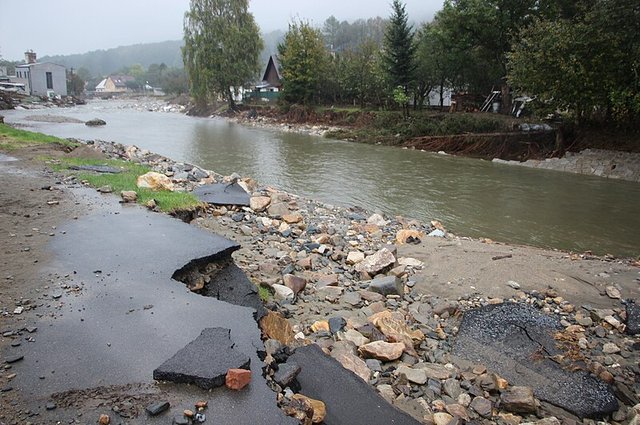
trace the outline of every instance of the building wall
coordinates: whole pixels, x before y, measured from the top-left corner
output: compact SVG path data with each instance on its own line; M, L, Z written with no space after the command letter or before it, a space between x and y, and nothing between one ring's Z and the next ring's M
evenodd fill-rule
M30 94L30 87L29 82L30 80L28 76L30 71L29 67L22 67L16 66L15 71L15 77L12 77L10 81L13 83L25 84L25 93Z
M428 98L428 102L429 106L440 106L440 87L436 87L429 92ZM443 105L441 106L448 107L451 105L451 98L452 92L450 88L444 87L443 90Z
M30 66L31 75L30 82L31 95L46 96L50 90L53 90L54 94L65 96L67 95L66 76L66 68L63 66L51 63L37 63ZM47 85L46 73L51 71L53 87L49 89Z

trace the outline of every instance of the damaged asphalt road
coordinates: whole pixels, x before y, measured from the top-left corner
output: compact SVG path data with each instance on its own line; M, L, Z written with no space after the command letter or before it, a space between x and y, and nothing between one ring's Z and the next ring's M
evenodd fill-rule
M51 247L55 259L52 266L58 273L70 275L71 284L83 288L75 293L67 292L55 302L61 307L52 314L43 316L37 325L40 330L36 342L18 348L25 358L13 367L17 375L12 384L41 416L53 420L64 416L63 408L45 412L45 405L56 394L71 390L82 390L100 387L153 384L153 370L198 336L206 328L228 328L236 349L250 358L253 378L249 386L238 392L221 387L208 392L169 384L159 384L160 389L173 395L171 415L181 413L199 399L210 399L206 417L213 423L279 424L295 422L283 414L276 404L275 395L265 384L257 352L263 348L253 308L238 306L193 293L182 283L172 279L173 273L193 260L216 260L228 256L239 247L234 242L206 232L167 216L145 211L139 208L116 205L116 200L108 200L107 206L62 227L63 236L53 241ZM143 412L135 423L166 423L167 415L163 419L147 418ZM119 423L109 405L97 407L112 415L112 423ZM81 422L94 422L98 419L85 415Z

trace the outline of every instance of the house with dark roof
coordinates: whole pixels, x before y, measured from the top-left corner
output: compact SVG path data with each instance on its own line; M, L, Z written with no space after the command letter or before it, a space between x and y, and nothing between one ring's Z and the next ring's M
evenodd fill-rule
M56 95L67 96L66 69L64 66L52 63L38 63L36 53L32 51L25 52L25 64L15 65L15 76L11 76L11 83L19 85L24 85L24 91L28 94L35 96L52 96Z
M272 100L277 98L282 88L282 80L279 69L279 65L277 61L277 57L275 55L271 55L268 62L261 82L256 85L252 94L251 95L252 98Z
M95 91L99 93L120 93L130 91L132 90L126 84L136 81L134 77L127 75L111 75L104 79L95 87Z

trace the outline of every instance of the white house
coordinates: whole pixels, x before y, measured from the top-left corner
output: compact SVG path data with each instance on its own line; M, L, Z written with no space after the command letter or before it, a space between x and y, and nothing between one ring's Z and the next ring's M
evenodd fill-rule
M36 52L29 51L25 53L26 63L15 66L15 77L11 78L12 82L20 84L24 84L25 92L31 95L38 96L67 95L66 74L66 69L64 66L52 63L38 63L36 60Z

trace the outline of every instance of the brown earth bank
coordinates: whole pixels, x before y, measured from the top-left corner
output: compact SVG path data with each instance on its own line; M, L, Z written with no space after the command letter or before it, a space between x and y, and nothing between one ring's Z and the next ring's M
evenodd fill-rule
M201 211L192 223L238 242L243 246L232 257L253 282L272 292L268 307L286 317L289 344L314 343L371 384L389 402L406 411L423 423L447 423L468 417L476 423L595 423L531 398L527 400L526 413L508 409L501 395L507 382L478 365L466 366L448 357L460 325L460 317L474 308L505 302L532 306L544 314L560 316L573 353L578 352L584 369L615 387L622 405L609 419L613 423L636 424L640 416L634 409L638 395L638 338L625 333L626 310L622 300L640 298L640 265L637 260L559 252L460 237L447 232L437 223L424 223L330 206L260 186L247 177L242 180L255 198L251 209L229 206L211 206ZM47 274L47 244L61 224L99 206L85 200L82 189L67 186L73 179L50 171L38 158L62 156L123 158L147 164L170 177L184 165L138 149L100 142L72 150L54 146L24 149L11 153L17 161L0 161L0 227L2 275L0 281L0 309L2 313L0 350L21 340L24 345L44 331L31 328L41 314L55 314L56 304L54 289L64 288L68 276ZM68 404L75 406L80 415L101 406L108 410L124 402L137 408L159 389L151 384L121 388L89 389L55 397L60 409ZM417 343L397 360L362 359L367 340L375 338L365 323L377 314L401 331L420 336ZM41 412L33 411L18 391L1 393L0 423L45 423ZM268 339L268 372L276 368L284 352L278 340ZM372 290L371 277L391 279L396 292L384 296ZM14 371L8 363L0 373L0 388L10 389ZM381 252L394 257L387 265L374 264ZM274 382L279 400L287 400L287 390ZM77 417L75 423L96 422L93 416ZM435 374L426 384L421 381L425 369ZM337 321L343 330L333 332Z
M567 152L577 152L587 149L604 149L628 152L640 152L640 133L637 129L612 127L605 124L580 127L564 126L561 145L557 138L556 124L548 126L535 119L522 118L486 113L423 111L412 111L408 124L404 124L399 111L366 111L336 108L307 108L296 105L287 107L242 105L234 112L227 111L223 105L209 108L192 108L190 114L203 116L216 115L223 109L222 115L249 125L278 126L285 129L297 127L300 131L356 142L391 145L479 158L525 161L532 159L538 160L563 156ZM430 133L422 133L420 121L435 123L427 128Z

